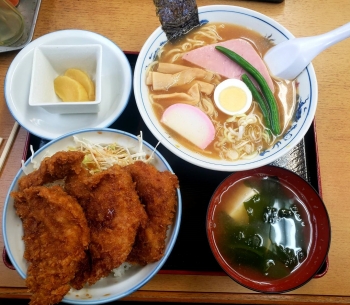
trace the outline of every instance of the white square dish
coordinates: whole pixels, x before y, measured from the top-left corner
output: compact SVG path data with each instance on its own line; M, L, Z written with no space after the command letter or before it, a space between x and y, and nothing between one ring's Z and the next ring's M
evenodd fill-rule
M41 107L51 113L67 114L86 113L95 113L99 111L99 107L101 100L101 78L102 56L102 49L101 45L95 44L89 45L44 45L35 48L34 53L29 98L29 105L35 107ZM55 78L66 73L64 72L71 68L79 69L87 73L95 85L95 101L71 102L63 102L56 94L54 88L54 82Z

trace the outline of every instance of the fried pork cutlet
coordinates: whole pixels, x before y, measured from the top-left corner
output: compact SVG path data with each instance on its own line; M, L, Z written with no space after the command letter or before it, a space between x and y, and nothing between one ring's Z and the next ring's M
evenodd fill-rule
M138 161L133 164L125 167L131 174L133 179L136 184L136 189L143 205L145 205L146 212L148 216L148 220L146 226L139 229L134 246L127 260L129 262L143 265L157 261L163 257L165 249L165 242L168 226L172 224L175 212L175 208L177 203L176 190L179 186L177 176L167 171L159 172L154 166Z
M31 186L38 186L42 185L61 179L65 178L71 171L78 173L81 171L81 163L84 158L84 153L76 151L59 151L51 157L46 158L42 161L38 170L36 170L29 174L20 178L19 183L18 181L20 191L25 189Z
M87 169L83 168L79 173L72 171L66 176L65 183L65 189L68 194L76 198L83 209L85 211L90 200L90 193L91 191L88 183L88 179L91 175ZM84 284L86 284L91 272L91 259L90 252L88 249L86 258L79 263L78 270L75 277L71 282L72 287L78 290L83 288Z
M78 203L76 199L69 195L59 186L48 187L40 186L27 188L22 191L11 193L15 200L15 207L17 215L22 219L24 234L23 238L25 245L24 258L28 261L29 265L27 273L26 285L32 294L30 305L39 305L54 304L60 302L70 289L70 282L74 279L78 266L79 262L85 259L86 255L85 251L89 244L90 238L90 234L86 218L82 208Z
M125 261L131 250L134 243L136 234L139 227L146 222L147 216L143 207L140 202L136 192L134 184L130 175L125 169L116 164L108 169L99 173L92 175L88 180L88 184L91 190L89 203L86 205L85 212L91 232L91 242L89 248L92 264L92 268L88 283L93 284L101 278L106 276L110 273L112 269L119 267Z
M88 180L91 175L87 169L83 168L82 167L80 172L72 171L66 176L65 183L65 189L68 194L76 198L81 206L82 206L84 210L89 202L90 198L90 193L91 191L89 185Z
M89 249L88 251L87 249L85 258L79 262L77 267L77 271L74 278L71 280L70 284L74 289L79 290L83 288L85 284L86 284L91 272L91 259Z

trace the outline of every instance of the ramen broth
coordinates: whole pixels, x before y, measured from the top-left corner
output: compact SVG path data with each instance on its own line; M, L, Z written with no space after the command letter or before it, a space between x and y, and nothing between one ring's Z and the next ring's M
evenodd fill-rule
M309 218L304 206L296 194L276 178L270 177L261 178L252 176L239 181L228 188L222 195L213 216L215 225L213 231L216 246L224 260L237 272L256 281L263 281L267 279L278 279L287 276L301 264L307 256L311 235Z
M182 59L182 55L189 51L199 47L232 39L239 38L249 41L261 57L273 46L272 41L256 32L240 26L229 24L213 23L209 23L185 35L185 39L175 43L166 43L160 50L156 59L149 69L152 71L157 71L158 63L172 63L192 67L196 66ZM168 134L175 139L182 145L197 153L205 155L212 158L219 159L236 160L237 156L226 150L238 143L224 143L220 140L223 133L223 125L232 118L218 109L213 100L213 92L209 95L201 93L201 102L197 106L207 114L214 124L216 132L216 136L213 142L203 150L197 147L175 132L163 125ZM256 150L255 155L271 147L286 131L290 126L296 107L296 90L295 81L286 81L273 79L275 89L274 94L278 104L279 114L281 129L281 134L276 137L264 129L258 130L252 129L251 133L257 136L248 144ZM153 107L154 112L159 122L165 109L171 105L177 103L176 98L154 103L154 96L160 94L169 94L173 93L186 92L191 88L192 84L188 83L184 85L167 88L167 90L153 90L152 85L149 85L149 92ZM255 101L247 113L255 113L259 121L263 123L263 118L259 107ZM253 157L249 147L246 145L246 153L239 153L239 159ZM211 82L215 87L226 78L216 75ZM210 29L210 38L205 35L200 35L200 31L206 30ZM197 45L195 41L200 41L201 45Z

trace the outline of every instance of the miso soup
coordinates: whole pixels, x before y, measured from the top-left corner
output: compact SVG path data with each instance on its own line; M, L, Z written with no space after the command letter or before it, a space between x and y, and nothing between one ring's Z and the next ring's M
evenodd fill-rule
M237 272L256 281L279 279L287 276L302 264L307 256L311 238L310 219L305 207L301 200L287 185L282 183L276 177L261 177L251 176L230 186L222 195L214 213L214 227L213 231L215 243L224 260Z

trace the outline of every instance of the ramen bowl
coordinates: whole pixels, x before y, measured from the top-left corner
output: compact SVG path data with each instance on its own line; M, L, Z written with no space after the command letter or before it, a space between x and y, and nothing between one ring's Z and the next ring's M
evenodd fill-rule
M111 144L115 143L127 149L132 153L140 152L140 147L149 156L153 155L151 162L159 171L172 171L171 167L161 154L150 145L139 137L122 131L105 128L96 128L94 129L85 129L66 134L50 142L34 153L32 161L29 157L23 168L18 172L9 189L4 205L2 223L2 229L5 246L10 261L21 277L26 279L28 266L27 261L23 258L24 248L22 223L15 211L13 198L10 196L11 192L18 190L18 180L24 175L24 171L27 173L33 172L35 164L39 164L45 157L50 156L59 151L68 150L77 145L75 138L91 144ZM80 290L71 289L63 298L63 302L71 304L101 304L108 303L126 296L137 290L148 282L161 268L169 256L173 248L177 238L180 226L182 207L181 195L179 189L177 191L177 205L175 209L175 214L173 222L168 228L165 244L165 248L164 255L158 261L142 266L134 265L125 271L118 269L114 270L108 276L101 279L93 285L86 285Z
M260 168L232 174L225 179L214 192L207 210L206 231L210 247L215 258L223 270L235 281L245 287L255 291L266 293L280 293L290 291L298 288L305 284L320 273L326 261L330 245L331 234L330 221L326 208L321 198L311 185L295 173L283 168L268 165Z
M243 157L238 160L217 157L213 157L213 151L194 149L177 135L191 130L191 121L185 125L185 116L178 115L178 124L183 126L181 133L172 131L160 121L159 109L168 105L159 103L162 107L154 108L150 95L150 90L146 83L148 73L161 49L169 45L166 35L160 26L152 33L143 46L137 60L134 76L134 91L137 105L144 122L153 134L163 145L177 156L190 163L208 169L220 171L239 171L257 168L271 163L287 153L301 141L312 123L315 115L318 97L318 90L316 78L312 63L295 79L295 101L289 125L285 125L282 133L277 140L268 147L260 150L256 150L256 154ZM292 33L272 19L258 12L240 7L220 5L199 7L199 19L203 26L213 23L222 24L234 24L253 31L274 44L277 44L294 37ZM200 127L197 136L198 138L204 128Z

